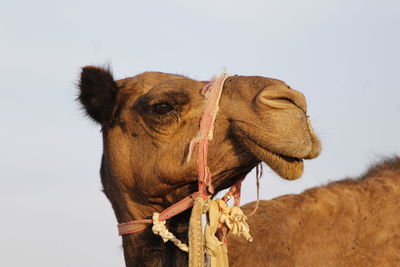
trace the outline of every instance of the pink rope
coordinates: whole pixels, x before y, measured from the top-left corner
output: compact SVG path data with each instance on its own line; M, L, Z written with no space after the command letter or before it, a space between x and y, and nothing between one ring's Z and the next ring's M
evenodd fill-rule
M202 92L205 95L206 99L205 107L200 122L200 128L197 136L190 141L187 162L189 162L195 146L198 143L198 157L197 161L198 175L198 184L199 192L201 192L203 197L207 197L214 192L211 181L212 176L208 164L208 142L212 140L215 120L218 112L220 99L221 98L223 86L226 79L231 76L224 73L203 87Z

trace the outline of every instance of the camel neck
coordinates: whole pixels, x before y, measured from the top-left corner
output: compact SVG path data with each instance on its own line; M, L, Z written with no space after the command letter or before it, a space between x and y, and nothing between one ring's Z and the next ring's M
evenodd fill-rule
M113 176L105 160L105 156L103 154L103 161L101 167L101 176L105 194L109 199L112 204L115 214L119 223L141 219L149 219L154 212L161 212L170 205L180 200L180 196L189 194L195 191L196 183L191 184L181 187L170 195L171 197L168 201L164 203L158 199L152 199L151 201L134 188L127 190L121 190L121 186L117 183L118 177ZM160 236L154 234L150 226L141 232L122 236L125 261L127 267L145 266L187 266L188 258L187 252L183 252L172 243L168 242L164 243ZM191 209L189 209L167 220L167 228L179 239L188 245L188 224L190 217ZM126 191L130 194L122 193Z
M187 266L188 258L187 252L182 251L171 242L164 243L161 237L152 232L152 224L141 232L127 234L122 236L125 261L127 267L146 266ZM121 222L146 218L149 218L153 212L160 212L166 208L159 205L152 206L148 204L144 207L140 204L128 198L118 204L118 208L114 207L118 221ZM175 216L167 221L166 225L168 230L184 243L188 244L188 223L190 218L191 208Z
M156 235L151 231L151 226L142 232L123 236L123 245L126 267L147 266L187 266L188 258L188 253L182 251L171 242L164 243L160 237ZM188 224L183 222L189 222L190 212L191 210L184 212L169 220L167 228L172 232L183 242L187 244L188 240Z

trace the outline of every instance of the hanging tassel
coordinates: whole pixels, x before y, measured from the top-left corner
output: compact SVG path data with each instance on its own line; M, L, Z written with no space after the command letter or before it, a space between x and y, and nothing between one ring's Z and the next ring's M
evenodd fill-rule
M204 259L204 246L202 226L202 215L203 211L204 201L202 197L199 197L194 200L194 206L193 206L189 224L189 267L204 267L205 262Z

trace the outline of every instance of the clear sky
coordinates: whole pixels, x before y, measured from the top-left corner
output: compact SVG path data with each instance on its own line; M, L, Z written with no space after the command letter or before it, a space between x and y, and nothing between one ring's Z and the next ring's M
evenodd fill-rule
M290 182L280 179L267 168L261 181L261 195L264 200L283 194L300 192L307 188L350 176L356 176L381 157L400 153L400 2L395 0L311 0L239 1L235 0L95 1L14 0L2 3L0 11L0 129L0 266L9 267L26 266L95 267L123 266L123 257L113 212L101 189L98 172L102 147L99 127L84 117L75 98L77 92L75 86L81 66L92 64L111 64L116 78L125 78L147 70L153 70L183 74L198 79L208 79L226 66L232 74L259 75L285 80L290 86L303 92L308 100L310 116L323 143L323 152L319 158L306 163L304 176L298 181ZM255 179L250 175L244 187L244 202L255 201Z

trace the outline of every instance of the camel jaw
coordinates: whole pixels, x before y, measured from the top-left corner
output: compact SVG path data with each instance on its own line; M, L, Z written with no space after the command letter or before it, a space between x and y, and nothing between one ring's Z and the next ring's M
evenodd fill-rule
M214 188L216 192L226 189L232 186L234 183L242 178L247 176L255 166L260 163L260 162L261 161L253 159L251 163L244 165L246 166L241 166L237 168L228 170L222 173L217 174L213 177L212 182Z
M293 180L298 178L302 175L304 168L304 163L302 158L295 157L290 155L285 155L273 152L269 149L267 147L263 146L261 142L250 137L241 127L236 126L232 128L234 135L242 146L259 160L264 162L280 176L285 179L289 180Z

